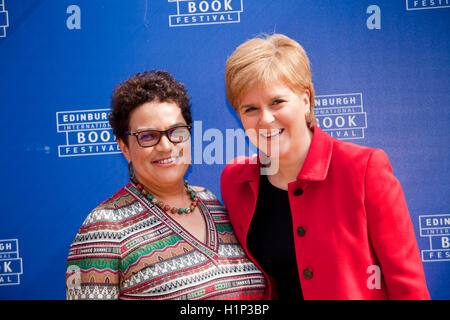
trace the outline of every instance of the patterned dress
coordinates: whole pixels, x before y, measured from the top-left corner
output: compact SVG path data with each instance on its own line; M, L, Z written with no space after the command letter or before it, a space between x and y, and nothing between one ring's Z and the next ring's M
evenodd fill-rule
M66 291L67 299L147 299L160 300L164 299L189 300L199 299L236 300L245 299L254 300L263 298L266 282L262 273L247 257L236 238L229 220L227 211L212 193L205 189L196 193L199 199L198 206L206 222L207 236L204 244L191 235L167 213L149 201L130 183L100 205L89 214L76 236L71 246L67 262L66 281Z

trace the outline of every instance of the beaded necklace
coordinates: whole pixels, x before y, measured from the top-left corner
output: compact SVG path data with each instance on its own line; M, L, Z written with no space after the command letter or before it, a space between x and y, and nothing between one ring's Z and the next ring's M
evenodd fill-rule
M191 202L190 206L184 208L180 208L172 207L169 205L164 203L163 201L159 200L152 194L145 189L143 185L137 182L136 179L132 179L132 181L136 186L137 189L151 202L166 212L170 212L175 215L176 213L181 214L185 213L188 214L194 211L198 203L198 198L194 190L188 185L188 181L184 179L184 184L187 193L190 198Z

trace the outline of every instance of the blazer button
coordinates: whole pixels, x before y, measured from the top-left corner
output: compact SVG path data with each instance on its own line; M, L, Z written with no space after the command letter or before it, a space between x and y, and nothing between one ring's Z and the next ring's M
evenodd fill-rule
M303 271L303 275L305 279L311 279L313 276L313 271L310 269L304 269Z
M306 231L304 228L304 227L301 226L297 228L297 234L301 237L303 237L305 235Z
M293 193L295 196L299 196L303 194L303 189L299 188L295 189Z

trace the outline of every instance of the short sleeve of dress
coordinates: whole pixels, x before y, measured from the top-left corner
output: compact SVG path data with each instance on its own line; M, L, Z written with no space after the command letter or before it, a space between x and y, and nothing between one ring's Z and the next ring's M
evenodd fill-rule
M104 208L96 209L90 213L81 227L70 247L69 253L66 266L66 299L71 300L101 300L118 299L119 295L120 271L120 230L116 229L112 218L114 214L114 210Z

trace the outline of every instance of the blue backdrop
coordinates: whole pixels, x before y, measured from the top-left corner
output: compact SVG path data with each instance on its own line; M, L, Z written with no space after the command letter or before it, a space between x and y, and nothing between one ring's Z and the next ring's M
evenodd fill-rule
M127 164L118 149L106 120L112 90L115 85L137 72L156 68L167 70L186 85L192 100L192 111L195 122L193 141L194 166L187 173L190 184L206 186L220 197L220 174L228 158L236 154L225 153L240 124L226 100L224 86L224 65L227 58L240 43L261 33L283 33L299 41L309 53L317 96L316 112L321 128L338 138L360 144L384 149L390 158L395 174L402 183L421 252L429 290L433 299L450 299L450 201L449 146L450 4L448 0L363 0L357 1L301 0L266 1L258 0L129 0L0 0L0 118L2 202L0 225L0 299L65 299L65 265L70 243L89 212L127 182Z

